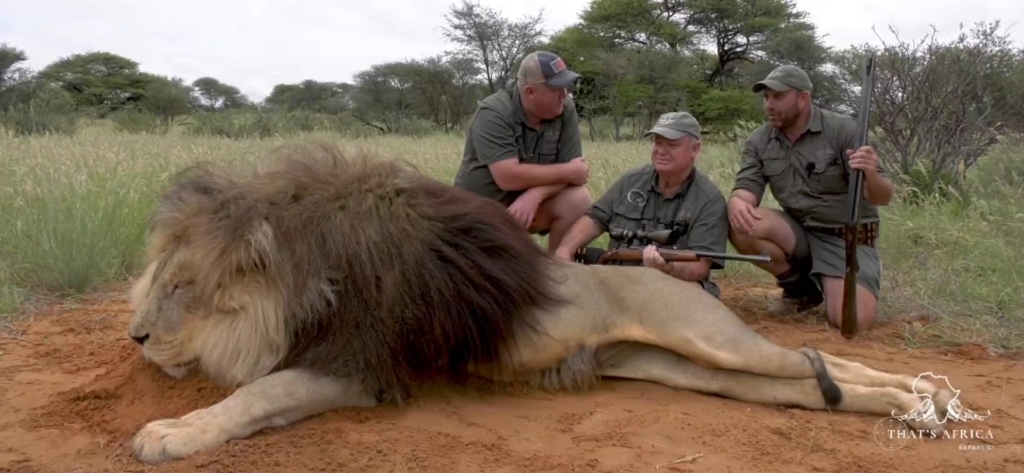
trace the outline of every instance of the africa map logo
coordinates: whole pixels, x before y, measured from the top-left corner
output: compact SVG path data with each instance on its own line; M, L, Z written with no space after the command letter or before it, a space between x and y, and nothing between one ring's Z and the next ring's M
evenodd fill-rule
M903 414L891 413L890 417L880 420L875 428L874 435L876 443L884 449L892 451L903 447L909 439L937 437L963 439L979 439L992 437L991 430L985 429L947 429L941 433L933 430L912 430L904 423L915 421L933 421L941 426L949 421L956 422L983 421L991 415L990 411L984 416L963 406L960 400L961 391L953 387L946 376L938 375L931 372L925 372L917 376L912 386L913 393L922 400L919 407ZM916 388L919 381L926 376L945 383L947 387L954 395L947 403L944 415L940 415L931 394L918 392Z

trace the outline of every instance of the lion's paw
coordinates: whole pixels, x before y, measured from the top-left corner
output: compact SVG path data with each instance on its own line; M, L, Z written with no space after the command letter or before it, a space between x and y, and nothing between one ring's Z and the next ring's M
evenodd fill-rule
M133 437L133 446L135 457L143 463L152 464L181 459L193 454L213 449L229 440L217 426L206 418L204 410L200 410L178 419L160 419L147 424Z

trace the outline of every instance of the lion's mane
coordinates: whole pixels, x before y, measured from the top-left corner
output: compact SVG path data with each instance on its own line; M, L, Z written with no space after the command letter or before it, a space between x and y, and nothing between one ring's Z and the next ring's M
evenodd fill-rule
M271 169L240 177L209 165L196 165L178 174L162 196L152 219L148 257L159 266L177 253L187 252L190 258L204 263L193 284L207 312L222 289L240 276L256 277L271 303L271 315L233 314L235 328L250 333L250 338L239 337L233 350L262 350L251 336L285 340L273 368L306 367L329 375L357 377L382 400L402 401L419 372L436 372L462 376L468 363L490 363L502 356L501 347L513 345L514 330L535 326L534 311L562 302L546 267L551 261L500 204L432 179L405 162L362 154L347 156L335 147L320 144L299 147L283 154ZM248 354L252 357L267 357L268 353Z

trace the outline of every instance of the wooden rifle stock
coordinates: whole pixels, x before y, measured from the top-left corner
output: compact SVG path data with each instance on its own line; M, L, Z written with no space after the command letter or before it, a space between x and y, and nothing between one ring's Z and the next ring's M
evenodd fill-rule
M849 212L844 231L846 266L841 323L841 334L849 340L857 334L857 274L859 270L857 251L859 236L859 220L863 195L863 172L859 170L852 170L848 193L848 206ZM858 116L857 133L854 151L868 144L869 122L874 81L875 60L874 56L868 56L863 75Z
M773 260L767 255L761 255L757 256L697 251L659 249L659 254L668 262L691 262L706 258L769 263ZM597 260L597 264L606 264L612 261L637 262L642 261L643 257L643 248L618 248L603 252Z

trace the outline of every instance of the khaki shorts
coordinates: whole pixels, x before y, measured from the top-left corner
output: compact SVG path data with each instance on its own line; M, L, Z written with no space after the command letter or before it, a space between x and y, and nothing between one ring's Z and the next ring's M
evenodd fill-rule
M825 233L807 230L785 212L773 209L789 224L796 237L796 245L790 263L809 275L819 292L823 292L821 280L821 276L845 277L846 269L845 241L839 237ZM858 245L858 264L857 283L871 292L877 299L880 293L881 265L878 249L863 245Z

